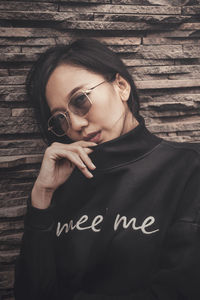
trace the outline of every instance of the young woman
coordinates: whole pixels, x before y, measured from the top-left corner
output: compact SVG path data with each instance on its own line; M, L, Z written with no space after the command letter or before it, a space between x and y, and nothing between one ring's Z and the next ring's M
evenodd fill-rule
M195 144L168 142L151 133L145 126L144 120L139 114L139 104L135 85L125 66L117 56L100 42L90 39L78 39L68 46L62 45L47 50L39 59L30 72L27 81L28 93L34 104L42 134L49 145L46 149L40 171L33 187L25 220L25 227L20 256L16 266L15 289L16 300L64 300L68 299L81 300L85 299L94 300L136 300L185 300L200 299L200 152Z

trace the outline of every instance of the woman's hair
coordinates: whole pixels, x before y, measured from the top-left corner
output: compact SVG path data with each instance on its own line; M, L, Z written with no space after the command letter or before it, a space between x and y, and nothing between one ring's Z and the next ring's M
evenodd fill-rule
M103 75L105 79L113 81L117 72L131 85L131 92L128 101L128 105L130 110L136 119L145 121L139 114L139 100L136 88L134 82L125 65L117 55L106 46L97 40L88 38L83 39L78 39L67 45L58 45L51 48L44 52L34 64L28 74L26 82L26 87L27 93L35 110L37 121L38 121L42 136L46 143L49 144L55 141L66 143L73 142L67 137L58 137L53 135L48 129L47 123L48 119L51 115L45 96L45 91L47 82L50 76L57 66L65 63L82 67L90 71Z

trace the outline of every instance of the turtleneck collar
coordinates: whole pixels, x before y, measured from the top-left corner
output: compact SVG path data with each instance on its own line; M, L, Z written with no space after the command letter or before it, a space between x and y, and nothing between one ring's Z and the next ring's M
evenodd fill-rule
M91 173L94 173L103 170L114 168L132 161L136 160L150 151L159 144L161 143L162 139L158 137L149 131L145 126L144 122L140 122L135 128L124 134L112 140L105 142L94 147L91 148L95 150L89 155L91 159L96 166L96 169Z

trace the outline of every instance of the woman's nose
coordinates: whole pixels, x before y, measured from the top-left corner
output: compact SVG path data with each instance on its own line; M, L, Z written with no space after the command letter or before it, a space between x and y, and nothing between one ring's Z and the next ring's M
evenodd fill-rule
M87 126L88 124L88 120L85 118L87 117L79 116L69 112L70 124L70 128L71 126L72 130L76 131L80 131L82 128L83 127Z

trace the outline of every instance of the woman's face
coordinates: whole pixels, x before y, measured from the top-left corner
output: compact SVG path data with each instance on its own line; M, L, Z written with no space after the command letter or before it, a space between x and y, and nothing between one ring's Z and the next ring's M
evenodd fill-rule
M93 87L104 81L105 79L102 75L92 72L82 67L67 64L63 64L55 68L48 81L46 87L46 97L49 108L52 113L58 110L62 111L67 111L69 115L71 125L65 134L74 141L84 140L82 139L93 141L97 143L102 143L115 138L127 132L133 128L138 124L129 109L127 103L130 93L130 85L117 73L116 78L113 82L104 82L92 90L89 94L92 104L90 109L86 115L82 116L77 115L70 111L68 105L70 99L71 99L73 90L84 91ZM88 137L91 133L92 135Z

